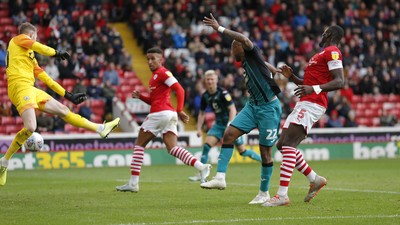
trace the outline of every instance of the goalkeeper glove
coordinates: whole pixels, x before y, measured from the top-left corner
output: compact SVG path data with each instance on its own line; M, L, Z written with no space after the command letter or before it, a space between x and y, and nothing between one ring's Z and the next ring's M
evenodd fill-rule
M56 54L53 56L56 57L57 60L65 60L70 58L70 54L68 52L64 51L56 51Z
M86 94L82 93L78 93L74 94L67 91L65 91L65 93L64 97L68 100L77 105L81 103L87 99L87 98Z

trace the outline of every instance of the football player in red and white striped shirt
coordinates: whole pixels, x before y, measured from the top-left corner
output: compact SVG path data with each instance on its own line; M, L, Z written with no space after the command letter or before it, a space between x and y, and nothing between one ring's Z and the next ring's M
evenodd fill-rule
M149 67L152 73L149 83L150 95L146 96L136 90L132 94L132 98L138 98L150 105L150 112L143 123L139 132L132 156L131 168L131 178L127 184L115 187L119 191L139 192L139 177L144 157L144 150L146 145L159 134L162 134L163 141L169 153L186 164L194 167L200 171L202 180L205 180L210 174L211 165L202 163L198 160L189 152L185 149L177 145L177 129L178 117L186 124L189 120L189 116L183 111L184 99L184 90L172 73L162 66L163 53L160 48L155 47L147 50L147 58ZM170 95L171 89L176 93L177 99L177 109L175 110L170 101Z
M285 65L280 68L283 75L298 86L295 90L295 94L300 97L300 101L296 105L292 112L288 117L283 127L282 133L277 143L277 147L281 152L283 157L280 169L280 185L277 194L272 198L262 205L265 206L277 206L286 205L290 203L288 196L288 188L294 167L306 176L310 182L310 186L309 191L304 200L306 202L311 201L321 188L325 186L327 182L325 178L316 174L304 159L302 154L297 148L301 141L304 140L314 123L318 121L326 111L328 99L327 98L327 92L336 90L342 88L344 84L344 76L342 62L342 55L338 47L344 33L341 27L334 25L327 28L323 34L320 45L324 49L312 57L309 61L308 66L305 70L304 79L300 79L293 74L292 70L289 66Z

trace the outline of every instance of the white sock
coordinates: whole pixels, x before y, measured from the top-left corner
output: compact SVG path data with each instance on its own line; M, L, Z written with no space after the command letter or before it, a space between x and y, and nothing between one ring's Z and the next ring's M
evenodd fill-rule
M281 196L287 196L288 188L287 186L279 186L277 194Z
M130 179L129 184L137 184L139 181L139 176L133 175L132 175Z
M96 132L99 133L104 130L105 126L103 124L99 124L98 128L97 128Z
M307 178L309 181L310 182L314 182L317 174L312 170L307 176Z
M215 178L220 179L226 180L225 179L225 177L226 173L221 172L217 172L216 176L215 177Z
M204 164L202 163L198 160L197 160L194 165L195 168L200 171L204 169Z
M1 160L0 164L1 162L1 166L6 167L8 167L8 164L9 160L8 160L4 157L2 157Z

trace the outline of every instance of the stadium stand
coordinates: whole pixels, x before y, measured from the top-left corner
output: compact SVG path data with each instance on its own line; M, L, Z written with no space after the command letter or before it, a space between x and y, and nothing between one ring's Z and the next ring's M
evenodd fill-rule
M220 73L221 83L232 93L242 93L232 96L238 108L242 108L241 98L246 91L240 76L240 65L234 64L229 57L230 40L226 40L217 33L205 28L201 21L204 16L211 12L217 16L221 25L243 32L264 51L265 59L272 64L287 63L293 68L296 74L302 75L309 57L319 50L318 41L325 26L334 23L344 27L345 37L342 44L343 61L346 79L350 90L339 97L337 105L345 105L338 111L344 125L358 126L380 126L380 118L385 107L390 107L386 112L400 119L396 106L400 101L400 36L399 17L400 3L394 0L380 1L305 1L301 2L293 0L283 1L228 1L223 0L209 2L189 1L175 1L167 2L161 6L153 5L146 1L125 3L125 19L129 20L134 34L144 51L155 43L173 53L167 55L166 65L182 83L186 90L193 91L187 96L195 96L195 86L206 69L215 69ZM284 91L280 97L284 109L289 107L287 97L291 95L292 88L283 80L277 80ZM356 124L350 122L352 112L356 113ZM317 126L324 127L328 118L322 120ZM193 102L188 101L187 106L194 110ZM229 81L232 74L234 83ZM330 109L326 113L329 118ZM350 99L354 95L354 102ZM185 51L189 54L180 54ZM161 23L158 18L163 18Z

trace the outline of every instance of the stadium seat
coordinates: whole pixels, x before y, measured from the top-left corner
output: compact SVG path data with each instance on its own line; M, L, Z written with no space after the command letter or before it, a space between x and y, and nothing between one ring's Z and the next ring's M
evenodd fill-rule
M105 113L105 111L104 107L100 108L101 107L95 107L97 108L92 108L92 110L93 114L103 117Z
M362 96L360 95L353 95L353 98L352 99L354 104L361 103L362 101Z
M0 2L0 9L5 10L3 9L8 9L9 7L8 2Z
M76 127L69 124L65 124L64 129L66 132L73 133L78 133L78 130L80 130Z
M389 95L388 100L389 102L398 103L400 102L400 95L396 95L393 94Z
M137 77L134 71L125 71L124 74L124 78L136 78Z
M103 123L103 119L102 116L94 114L92 114L91 117L91 121L97 123Z
M377 95L373 98L375 98L375 102L383 103L388 101L388 97L390 96L381 94L379 95Z
M0 18L0 25L13 25L13 23L12 18L6 17L2 17L4 18Z
M10 17L9 16L9 10L7 9L0 9L0 18Z
M373 126L373 122L372 119L363 117L357 117L356 119L356 123L360 125L361 126L365 126L369 127Z
M4 129L5 129L5 133L8 134L14 135L15 134L20 130L21 130L23 126L17 125L6 125Z
M105 101L102 99L91 99L91 108L104 108L105 105Z
M1 118L0 116L1 125L15 125L16 123L15 117L9 116L2 116Z

